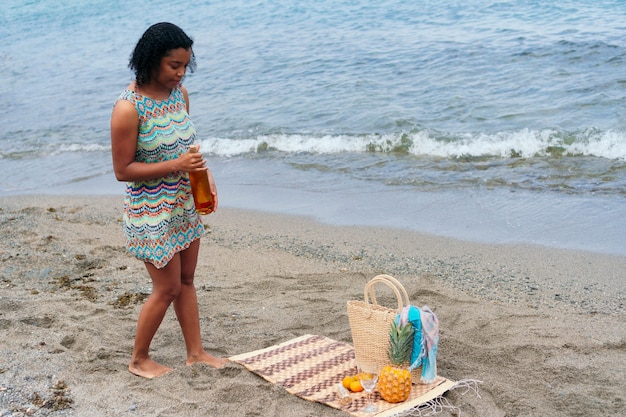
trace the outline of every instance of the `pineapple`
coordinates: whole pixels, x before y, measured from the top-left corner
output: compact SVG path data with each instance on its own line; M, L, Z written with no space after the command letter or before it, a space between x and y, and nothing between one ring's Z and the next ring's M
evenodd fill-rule
M411 373L408 369L412 351L414 332L413 325L409 322L397 324L394 320L391 327L388 355L391 365L384 366L380 373L378 385L378 390L382 398L391 403L397 403L405 401L410 395L412 384L412 378Z

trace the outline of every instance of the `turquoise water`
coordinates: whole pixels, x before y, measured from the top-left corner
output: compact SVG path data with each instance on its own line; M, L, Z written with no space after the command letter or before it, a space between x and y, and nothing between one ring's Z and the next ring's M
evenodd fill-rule
M126 64L136 40L150 24L165 20L181 25L194 40L199 69L184 80L191 93L191 111L204 152L218 181L222 205L312 216L329 223L389 226L472 240L537 244L625 255L626 143L626 44L624 37L626 5L620 1L529 2L525 1L318 1L313 4L289 1L214 1L180 5L163 1L28 1L4 0L0 6L0 32L5 46L0 50L1 98L7 107L0 123L0 193L4 195L30 193L122 193L111 169L108 123L113 101L132 78Z

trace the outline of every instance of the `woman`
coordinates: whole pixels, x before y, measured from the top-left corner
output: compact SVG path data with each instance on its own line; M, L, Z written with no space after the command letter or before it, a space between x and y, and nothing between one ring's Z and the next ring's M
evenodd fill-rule
M147 378L160 377L173 369L156 362L149 355L150 344L169 307L172 302L183 333L187 352L186 364L204 363L214 367L223 367L229 360L208 354L203 348L200 335L199 315L194 278L203 226L195 210L187 172L207 170L212 183L213 179L200 153L189 153L188 149L195 139L195 130L189 116L189 94L181 84L187 70L194 71L195 59L192 48L193 42L179 27L170 23L159 23L148 28L136 45L128 65L135 72L135 79L120 96L114 106L111 119L111 137L113 165L116 179L127 182L125 194L123 224L129 252L144 262L152 282L152 293L145 303L139 316L133 352L129 367L131 373Z

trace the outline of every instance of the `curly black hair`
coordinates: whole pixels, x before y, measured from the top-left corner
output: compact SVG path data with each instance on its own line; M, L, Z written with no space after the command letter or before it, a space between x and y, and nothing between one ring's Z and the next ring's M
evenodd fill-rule
M129 68L134 71L136 84L140 86L150 81L152 77L158 69L162 58L168 55L169 51L180 48L191 49L191 59L187 69L192 73L196 66L195 56L192 49L193 41L182 29L172 23L164 22L153 24L147 29L139 40L130 58L129 64Z

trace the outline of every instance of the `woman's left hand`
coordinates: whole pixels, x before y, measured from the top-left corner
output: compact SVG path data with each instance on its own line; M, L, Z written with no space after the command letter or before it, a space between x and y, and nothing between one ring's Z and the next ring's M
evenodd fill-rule
M212 174L210 169L207 166L207 173L209 181L210 191L213 197L214 202L214 206L213 211L217 211L218 205L218 201L217 190L214 178Z

